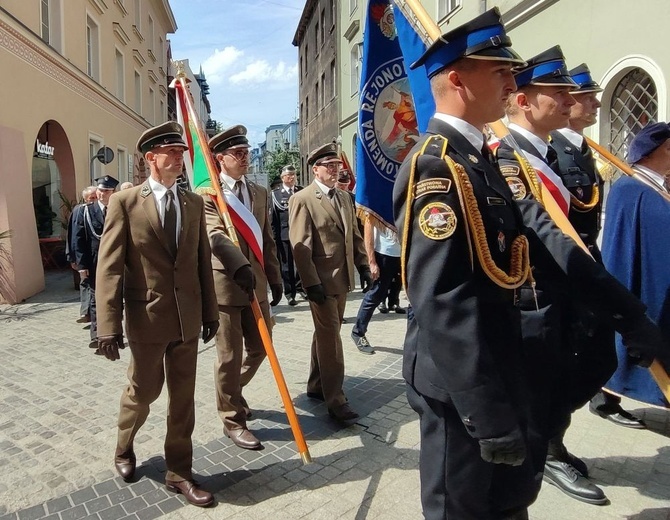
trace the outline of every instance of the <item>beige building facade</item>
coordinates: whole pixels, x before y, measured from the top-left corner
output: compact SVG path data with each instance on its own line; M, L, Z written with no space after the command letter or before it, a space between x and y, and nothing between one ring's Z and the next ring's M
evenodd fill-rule
M624 159L632 135L651 120L668 121L670 96L666 79L670 73L670 57L663 40L670 17L670 3L665 0L646 0L634 3L624 0L421 0L422 5L434 20L438 20L443 32L464 23L494 6L498 6L506 23L515 49L523 57L531 57L557 44L561 46L570 68L586 62L595 80L604 88L601 98L602 106L599 123L587 131L591 137ZM340 110L339 128L344 151L354 159L358 127L358 91L367 0L341 0L340 5L340 20L338 63L339 68Z
M3 107L0 118L0 231L10 230L11 238L0 243L6 253L0 260L4 299L17 303L44 288L43 268L53 267L62 256L65 211L62 200L79 200L81 190L101 175L108 174L122 181L142 182L147 173L142 160L135 152L135 143L142 131L167 119L168 42L166 36L177 28L168 0L0 0L0 69L5 72ZM107 165L94 158L103 146L111 149L115 156Z

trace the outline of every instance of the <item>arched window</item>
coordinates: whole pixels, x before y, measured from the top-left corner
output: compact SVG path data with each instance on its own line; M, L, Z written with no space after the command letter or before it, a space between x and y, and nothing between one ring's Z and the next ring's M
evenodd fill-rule
M630 142L640 129L649 123L658 119L658 94L656 84L650 75L643 68L636 67L631 69L621 78L612 91L609 113L609 126L610 130L609 143L609 150L621 158L625 158Z

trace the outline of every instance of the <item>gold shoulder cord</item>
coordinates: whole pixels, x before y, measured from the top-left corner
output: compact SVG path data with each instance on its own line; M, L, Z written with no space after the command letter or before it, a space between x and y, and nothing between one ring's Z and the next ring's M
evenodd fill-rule
M537 177L535 170L526 158L515 150L513 153L519 164L533 196L537 200L544 206L543 200L540 187L540 182Z
M401 280L403 288L407 292L406 270L408 237L411 224L411 215L412 204L415 192L415 178L416 168L419 156L423 154L431 139L427 139L420 151L416 152L412 157L410 171L407 188L406 202L404 223L402 232L401 253Z
M582 202L578 199L571 193L570 198L571 204L576 211L583 212L587 212L593 209L598 203L600 199L599 188L598 183L593 184L593 188L591 200L587 203Z
M523 235L518 236L512 241L511 252L510 275L496 265L491 255L487 240L483 222L474 193L472 185L463 166L454 162L449 156L445 156L445 160L453 175L456 188L464 201L466 219L470 228L476 252L482 268L489 279L499 286L505 289L515 289L524 284L527 279L534 285L531 271L529 253L529 244L527 238Z

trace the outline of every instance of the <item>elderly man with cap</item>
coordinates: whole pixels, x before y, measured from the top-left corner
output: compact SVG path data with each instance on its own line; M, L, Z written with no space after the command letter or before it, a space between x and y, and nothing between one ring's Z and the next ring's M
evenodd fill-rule
M297 303L295 299L298 292L303 292L299 276L296 269L289 237L289 226L288 201L293 194L304 188L296 184L296 168L292 165L287 165L282 168L280 176L281 182L272 192L272 204L271 213L272 228L280 262L285 295L289 305L294 307Z
M124 347L122 314L125 308L125 330L132 355L128 372L129 383L121 397L115 465L117 472L126 482L133 479L136 466L134 438L148 416L151 404L158 398L165 382L169 393L165 447L166 476L165 483L168 490L182 494L190 504L205 507L214 502L212 494L199 488L192 475L192 435L195 419L194 395L199 335L202 326L202 339L207 342L213 338L218 327L216 300L202 198L178 188L175 182L183 167L183 152L188 148L183 140L181 126L171 121L145 131L138 140L137 149L150 168L150 176L142 185L122 191L112 197L101 244L97 277L99 320L99 348L109 360L119 359L119 349Z
M77 219L73 221L71 246L75 264L80 276L80 284L89 291L90 337L89 347L97 349L97 326L96 285L96 271L99 258L100 241L103 232L108 205L111 197L119 183L114 177L106 175L96 179L96 199L85 204L80 211ZM94 353L99 354L98 349Z
M547 442L527 427L537 421L531 399L533 365L529 365L521 335L521 319L516 301L523 283L534 278L530 266L550 272L557 286L594 305L612 320L620 320L628 346L660 348L660 333L644 314L644 306L627 292L554 224L542 207L534 200L516 201L485 142L484 125L503 116L507 98L516 88L511 66L523 63L511 48L497 7L439 38L412 67L424 66L430 80L437 111L423 136L400 168L393 192L396 225L400 233L407 294L413 308L405 341L403 370L410 405L419 413L421 441L420 469L423 512L427 519L462 518L475 519L528 518L526 509L539 493Z
M630 144L627 158L633 169L634 177L623 177L614 183L608 196L602 244L603 261L610 272L625 285L647 305L649 315L659 326L666 340L670 340L670 271L667 266L670 261L670 243L667 237L667 231L670 227L670 194L667 187L670 176L670 125L661 122L649 124L639 131ZM653 405L667 408L669 404L648 370L633 363L622 344L621 337L617 334L616 341L618 369L604 387L608 390ZM665 350L658 358L664 366L667 372L670 368L670 341ZM613 402L614 410L619 405Z
M257 245L255 235L238 231L239 248L230 240L215 203L209 196L205 196L205 208L208 234L212 250L212 263L218 306L220 327L216 337L217 359L215 363L215 381L217 409L224 426L223 431L237 446L246 449L261 449L261 443L247 427L247 419L252 414L241 392L256 373L266 355L250 302L255 294L269 330L272 326L267 295L267 285L272 289L272 307L280 301L282 294L281 276L269 217L268 194L266 189L246 179L249 166L249 144L244 126L236 125L212 137L208 144L221 170L220 179L222 188L235 198L236 205L229 204L250 229L255 229L262 240Z
M354 287L354 268L358 269L365 292L372 282L370 272L351 197L336 187L341 163L334 142L313 150L307 158L314 176L313 182L289 200L289 235L293 249L295 262L308 298L315 329L312 340L310 372L307 384L307 396L325 402L330 416L341 422L347 422L360 417L349 405L343 390L344 372L344 360L340 331L345 309L347 293Z

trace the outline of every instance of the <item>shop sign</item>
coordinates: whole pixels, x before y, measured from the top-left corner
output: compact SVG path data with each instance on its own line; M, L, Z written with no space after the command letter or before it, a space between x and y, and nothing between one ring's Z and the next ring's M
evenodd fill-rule
M42 144L38 138L36 141L36 148L34 156L37 157L53 160L54 153L55 151L55 147L49 145L48 141Z

